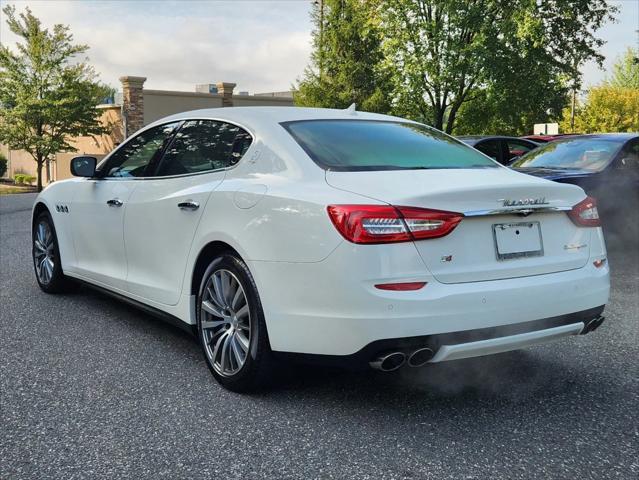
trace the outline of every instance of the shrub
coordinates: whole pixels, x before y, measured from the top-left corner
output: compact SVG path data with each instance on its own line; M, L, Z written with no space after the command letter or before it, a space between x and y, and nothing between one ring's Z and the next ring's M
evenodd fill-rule
M17 185L32 184L36 179L36 177L28 174L22 173L16 173L14 176L14 183Z

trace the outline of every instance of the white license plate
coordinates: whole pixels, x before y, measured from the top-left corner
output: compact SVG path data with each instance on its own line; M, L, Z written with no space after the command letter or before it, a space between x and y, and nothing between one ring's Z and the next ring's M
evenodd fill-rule
M499 260L511 259L514 258L539 256L543 255L543 246L540 226L539 222L524 222L497 224L493 224L493 231L497 256Z

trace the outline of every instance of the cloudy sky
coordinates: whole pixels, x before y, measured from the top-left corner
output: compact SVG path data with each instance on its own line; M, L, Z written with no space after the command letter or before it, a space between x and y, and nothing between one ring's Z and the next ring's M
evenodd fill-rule
M287 90L302 73L310 55L310 0L161 1L93 0L0 0L0 5L13 4L20 10L28 5L47 27L57 23L68 24L77 41L91 46L88 55L103 81L119 88L118 76L136 75L148 77L145 88L192 91L197 83L228 81L238 83L236 91L246 90L251 92ZM618 23L607 26L598 33L608 42L601 52L607 56L606 67L629 46L638 44L639 2L635 0L613 2L621 8ZM585 85L598 83L606 75L593 64L584 67ZM0 42L10 44L16 40L8 30L0 13Z

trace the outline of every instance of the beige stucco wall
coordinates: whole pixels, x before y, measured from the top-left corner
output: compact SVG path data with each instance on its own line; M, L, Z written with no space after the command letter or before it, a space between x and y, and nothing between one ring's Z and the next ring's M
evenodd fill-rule
M144 90L144 124L147 125L163 117L177 113L193 110L211 108L218 108L222 107L222 96L216 94L170 91Z
M294 103L292 98L245 95L236 95L232 96L233 106L241 107L242 106L293 106Z
M170 91L148 90L144 89L144 123L147 125L159 119L172 114L193 110L212 108L219 108L223 106L222 95L216 94ZM293 106L293 98L257 96L249 95L233 95L232 100L234 106Z

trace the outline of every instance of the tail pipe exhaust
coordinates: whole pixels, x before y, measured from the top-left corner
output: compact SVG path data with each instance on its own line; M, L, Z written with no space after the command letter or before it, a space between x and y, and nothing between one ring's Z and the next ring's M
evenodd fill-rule
M606 318L600 315L590 320L585 322L585 325L581 333L582 334L586 334L591 332L595 330L601 326L605 319Z
M391 352L380 355L368 364L374 369L385 372L389 372L394 371L400 368L405 364L406 360L406 355L402 352Z
M407 362L410 367L422 367L433 358L434 354L433 350L429 348L425 347L416 350L409 356Z

